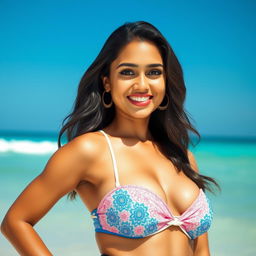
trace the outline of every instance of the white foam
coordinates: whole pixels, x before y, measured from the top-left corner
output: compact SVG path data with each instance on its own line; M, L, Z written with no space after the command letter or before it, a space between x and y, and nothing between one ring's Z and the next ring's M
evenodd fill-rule
M3 152L11 152L27 154L46 154L55 152L58 148L56 142L44 141L37 142L29 140L17 140L13 139L11 140L7 140L0 138L0 153Z

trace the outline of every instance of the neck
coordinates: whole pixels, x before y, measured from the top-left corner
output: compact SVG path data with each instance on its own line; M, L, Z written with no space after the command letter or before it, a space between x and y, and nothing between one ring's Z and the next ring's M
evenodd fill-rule
M130 118L124 118L117 116L113 121L105 130L107 132L111 135L113 136L129 138L137 139L140 141L144 142L148 140L152 140L152 137L148 128L149 118L136 118L138 119Z

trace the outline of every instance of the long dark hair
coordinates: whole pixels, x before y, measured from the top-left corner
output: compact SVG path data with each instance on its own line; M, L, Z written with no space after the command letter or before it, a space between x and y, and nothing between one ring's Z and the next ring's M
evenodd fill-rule
M201 137L197 130L193 127L184 108L184 104L186 93L186 89L184 81L182 68L173 50L168 42L156 27L149 23L144 21L138 21L136 22L127 22L115 30L106 41L98 56L86 71L80 81L76 99L71 113L63 120L61 129L58 138L58 147L61 148L61 138L65 131L68 142L82 134L102 129L111 123L115 116L115 107L113 103L111 108L104 108L102 103L101 96L104 90L102 76L109 76L110 70L110 65L117 57L122 48L134 39L151 42L155 44L159 50L163 60L166 77L166 93L169 97L169 101L168 108L163 111L157 109L151 114L149 122L149 129L154 141L160 146L161 150L174 165L177 170L182 171L202 189L212 191L211 184L219 186L213 178L199 174L192 169L189 163L187 150L190 142L194 146L192 139L188 136L190 131L198 136L199 142ZM73 200L76 196L76 192L72 191L67 195Z

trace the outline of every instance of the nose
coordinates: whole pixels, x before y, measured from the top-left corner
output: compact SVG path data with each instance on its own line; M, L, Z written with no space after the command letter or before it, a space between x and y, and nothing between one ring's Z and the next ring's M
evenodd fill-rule
M147 90L148 88L148 83L147 78L144 73L141 73L137 78L135 82L135 86L136 85L138 89L143 90Z

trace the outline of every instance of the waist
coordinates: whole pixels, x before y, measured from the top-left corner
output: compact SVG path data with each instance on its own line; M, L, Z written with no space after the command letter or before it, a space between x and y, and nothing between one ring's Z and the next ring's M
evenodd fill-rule
M121 256L126 255L137 256L156 255L167 256L174 255L185 256L192 255L192 245L194 244L194 240L190 240L181 230L180 232L178 227L173 226L168 229L161 232L155 235L144 238L138 239L129 239L106 234L102 233L96 233L95 236L98 246L101 250L101 253L113 256Z

